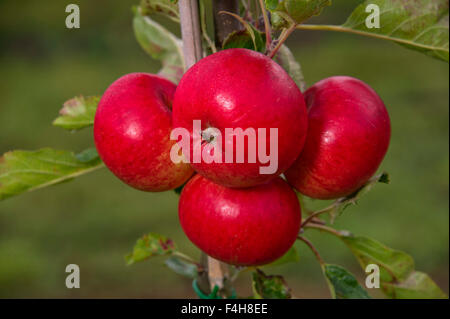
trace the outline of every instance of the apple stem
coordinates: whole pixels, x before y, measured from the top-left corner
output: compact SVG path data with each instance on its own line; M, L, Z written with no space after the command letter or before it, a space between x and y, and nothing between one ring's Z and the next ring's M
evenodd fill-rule
M308 239L302 236L298 236L297 238L305 243L312 251L316 257L320 265L323 266L325 263L323 259L316 248L315 247Z
M309 224L304 226L304 229L308 229L308 228L312 229L316 229L318 230L327 232L334 235L338 237L342 237L349 236L351 233L349 231L343 230L339 230L341 231L334 229L334 228L319 224L313 223L309 223Z
M273 50L272 50L268 53L268 57L271 58L273 58L284 43L294 30L296 29L297 25L296 23L291 23L291 24L288 29L283 29L283 30L280 35L276 42L277 42L276 45Z

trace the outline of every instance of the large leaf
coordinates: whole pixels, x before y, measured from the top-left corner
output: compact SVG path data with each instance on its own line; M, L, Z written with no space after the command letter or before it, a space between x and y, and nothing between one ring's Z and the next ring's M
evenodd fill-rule
M358 260L364 270L368 264L377 264L380 268L380 279L385 282L400 281L406 279L414 269L414 261L411 256L403 252L389 248L379 242L369 238L361 236L343 236L342 239L348 246Z
M356 8L344 24L340 26L334 25L300 25L296 28L310 30L325 30L351 33L373 37L392 41L411 49L422 52L435 58L448 62L449 60L449 4L448 0L367 0ZM380 10L380 28L368 28L366 24L366 19L370 18L372 12L366 12L366 9L369 4L378 6Z
M289 20L298 24L302 22L315 15L319 15L324 7L331 5L331 0L280 0L282 1L274 0L266 0L266 8L276 15L277 18L284 18L286 23L290 22ZM274 25L277 26L276 27L282 24L278 23Z
M34 190L66 181L83 174L90 172L103 166L103 165L95 149L89 149L76 155L72 152L45 148L35 151L24 151L18 150L5 153L0 159L0 200L29 191Z
M370 296L368 294L361 286L352 274L342 267L337 265L325 264L323 267L323 272L327 279L332 296L335 299L370 299Z
M420 298L448 298L445 294L434 282L427 274L414 270L414 262L411 256L401 251L392 249L370 238L359 236L341 236L341 239L347 244L358 260L364 270L368 264L377 264L380 268L380 275L381 287L386 294L390 297L399 299Z
M87 97L79 96L66 101L63 105L63 107L60 111L60 116L53 121L53 125L61 127L70 130L76 130L84 128L93 125L94 121L95 114L100 98L99 96L95 96Z
M413 271L410 275L405 281L398 283L384 283L383 286L385 293L392 298L401 299L448 299L447 295L441 290L427 274L417 271Z
M262 298L267 299L291 299L291 293L290 289L287 285L283 277L276 275L269 276L265 274L261 270L257 270L252 276L253 281L252 284L254 296L257 300Z
M133 26L135 35L138 42L145 51L155 59L160 60L162 64L162 68L159 73L162 76L176 83L178 83L184 71L184 63L181 40L174 35L172 33L149 17L141 14L141 8L135 8L135 16L133 20Z
M357 7L348 19L343 25L343 27L355 30L382 35L409 48L423 52L431 56L448 62L449 58L449 4L448 0L367 0ZM365 8L370 4L374 4L379 6L380 10L380 28L367 28L366 23L366 19L368 15Z
M300 64L296 60L292 53L288 47L284 45L282 45L275 56L274 59L277 63L281 65L296 83L302 92L306 90L306 84L301 68Z
M128 254L125 258L128 265L148 259L148 258L156 256L171 255L176 249L174 242L170 239L158 234L154 233L150 233L145 235L138 239L133 249L132 253Z

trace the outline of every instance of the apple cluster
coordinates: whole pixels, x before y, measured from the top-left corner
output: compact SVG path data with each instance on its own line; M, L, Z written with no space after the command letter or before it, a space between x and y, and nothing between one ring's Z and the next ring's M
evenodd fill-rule
M364 185L377 170L388 148L390 137L390 120L382 100L366 83L352 77L336 76L321 80L302 93L284 69L265 55L247 49L227 49L211 55L199 61L184 74L178 86L158 75L143 73L128 74L115 81L104 93L97 109L94 124L94 139L99 154L107 167L122 181L139 190L154 192L170 190L184 185L179 202L179 221L188 238L205 253L226 263L242 266L267 264L282 256L295 242L301 226L301 209L295 190L311 198L332 199L350 195ZM170 138L173 128L185 128L192 136L213 128L222 132L227 128L277 129L277 170L270 174L261 174L259 159L254 162L248 161L248 150L244 147L244 161L200 163L174 162L169 154L177 141ZM201 132L194 132L193 122L201 120ZM214 142L206 138L201 145L209 153L208 144Z

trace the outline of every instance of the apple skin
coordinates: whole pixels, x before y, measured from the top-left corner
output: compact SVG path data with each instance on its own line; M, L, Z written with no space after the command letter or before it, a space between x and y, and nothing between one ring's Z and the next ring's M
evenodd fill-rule
M210 256L227 263L242 266L260 265L269 263L277 259L287 252L297 238L301 221L301 210L296 194L284 180L278 177L265 184L249 188L229 188L216 184L197 173L186 185L182 191L179 204L179 217L181 225L188 238L199 248Z
M266 128L266 153L269 154L269 128L278 128L278 169L272 174L260 174L259 167L269 165L259 162L257 152L256 163L249 163L247 143L246 141L244 163L223 163L194 163L191 159L191 164L195 171L219 184L229 187L248 187L262 184L284 172L297 158L303 146L307 129L307 112L302 93L282 67L261 53L245 49L227 49L211 55L201 60L187 71L180 81L175 94L173 108L174 127L186 128L191 134L191 154L192 156L193 120L201 120L202 131L211 126L219 129L222 135L222 144L224 149L225 128L255 129ZM232 153L236 155L236 144Z
M383 102L373 89L363 82L355 78L344 76L336 76L320 80L305 92L305 99L308 109L309 124L305 146L296 162L285 173L288 182L303 194L313 198L322 199L332 199L350 195L364 185L377 170L387 151L389 145L391 132L389 115Z
M127 184L139 190L156 192L173 189L181 185L194 173L187 163L174 164L170 158L170 150L175 141L170 141L170 134L172 127L172 118L171 105L176 87L173 83L159 76L143 73L132 73L123 76L117 80L106 90L101 99L96 112L94 123L94 139L97 150L105 165L120 179Z

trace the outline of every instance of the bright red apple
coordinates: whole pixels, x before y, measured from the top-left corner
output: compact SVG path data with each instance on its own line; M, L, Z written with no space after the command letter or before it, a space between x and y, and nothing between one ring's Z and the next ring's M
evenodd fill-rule
M376 171L384 157L388 149L391 133L389 115L383 102L373 89L363 82L354 78L342 76L335 76L319 81L305 92L305 98L308 109L309 120L307 137L303 150L293 166L286 171L285 175L289 183L302 193L312 198L325 199L331 199L349 195L360 188Z
M176 142L169 140L172 127L172 117L171 106L176 86L164 78L155 75L143 73L132 73L124 76L115 81L105 92L102 97L97 109L94 122L94 136L96 147L100 156L106 165L116 176L129 185L135 188L146 191L163 191L175 188L183 184L193 173L192 169L185 163L175 164L171 161L170 154L171 147Z
M183 154L189 158L194 169L200 174L219 184L230 187L248 187L264 183L285 171L295 160L303 147L307 128L307 112L302 94L292 79L277 63L260 53L245 49L228 49L211 55L201 60L187 71L181 80L175 93L173 109L174 127L186 128L190 133L191 143L190 153L183 149ZM204 152L213 155L219 154L220 161L209 163L203 161L195 163L193 156L193 134L207 134L210 128L216 128L221 134L221 140L216 136L211 141L209 136L201 147ZM255 132L257 137L253 140L245 137L244 154L240 163L237 156L242 153L237 146L237 138L226 140L227 129L235 130L239 128L244 132ZM219 139L222 146L214 150L204 150L215 143ZM201 120L200 132L194 130L193 120ZM258 140L262 136L266 137L265 143ZM271 134L271 129L277 131L277 136ZM270 159L264 158L261 154L270 155ZM230 145L231 152L227 152L226 145ZM231 161L225 159L229 154ZM264 172L260 169L264 167Z
M300 228L301 218L300 206L296 194L284 180L278 177L265 184L249 188L229 188L216 184L200 175L195 175L186 185L181 194L179 205L179 216L181 225L188 238L199 248L207 254L226 263L243 266L267 264L282 256L293 244L297 237Z

